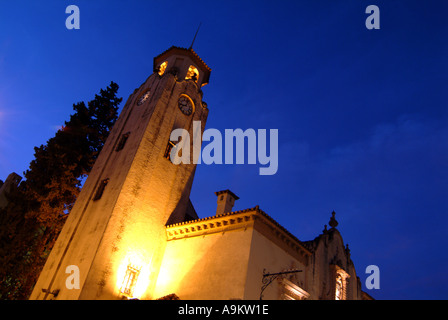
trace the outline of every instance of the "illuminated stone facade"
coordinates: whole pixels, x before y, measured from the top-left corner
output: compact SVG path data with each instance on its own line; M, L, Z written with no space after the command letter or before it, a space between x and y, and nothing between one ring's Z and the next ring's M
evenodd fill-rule
M229 190L217 192L217 210L215 216L199 219L189 198L196 167L194 163L176 165L170 162L169 153L175 145L168 140L173 129L186 129L192 137L203 132L208 113L207 104L202 101L202 87L208 83L211 70L192 49L172 47L154 59L154 72L128 99L74 206L35 286L31 299L209 299L260 299L263 274L282 272L263 292L263 299L361 299L363 295L348 249L344 245L333 216L330 222L331 228L312 241L302 242L258 207L232 212L233 204L239 198ZM79 276L79 287L66 284L73 276ZM193 121L201 121L201 132L193 132ZM80 270L75 275L67 270Z
M357 276L348 247L344 247L343 239L335 226L325 230L315 240L303 242L299 240L258 207L249 209L225 213L210 217L166 226L167 243L164 258L156 287L155 296L162 297L174 293L181 299L232 299L255 300L260 298L263 273L293 272L278 276L264 291L262 298L271 300L282 299L302 299L333 300L337 298L337 288L341 292L339 299L350 299L359 300L363 298L360 281ZM337 287L337 278L341 278L341 286Z

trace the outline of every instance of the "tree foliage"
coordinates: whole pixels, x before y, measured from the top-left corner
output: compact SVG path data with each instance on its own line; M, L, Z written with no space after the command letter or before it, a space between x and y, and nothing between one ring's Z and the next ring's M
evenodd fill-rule
M34 148L35 153L28 170L24 171L24 181L7 195L9 201L7 207L0 210L0 284L0 299L25 299L29 296L50 251L80 191L83 180L87 177L107 138L112 127L118 116L118 107L123 98L117 98L118 84L111 82L107 89L100 89L100 94L86 104L82 102L73 105L74 112L62 128L56 132L55 136L49 139L46 144Z

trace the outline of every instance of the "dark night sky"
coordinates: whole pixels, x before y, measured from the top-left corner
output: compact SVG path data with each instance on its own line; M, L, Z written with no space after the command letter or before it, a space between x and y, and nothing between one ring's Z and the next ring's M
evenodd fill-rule
M257 205L301 240L311 240L321 232L334 210L345 242L349 244L353 260L365 291L379 299L448 299L447 255L448 213L448 118L446 97L448 64L446 1L364 1L358 0L308 1L28 1L17 0L0 3L0 179L5 180L9 172L23 173L33 158L33 147L45 143L71 114L73 103L90 100L113 80L120 85L119 95L125 99L152 74L153 57L174 45L188 48L199 23L203 23L193 48L212 69L210 84L202 89L210 111L206 128L227 129L279 129L279 169L275 176L258 175L259 165L198 165L192 193L192 200L200 217L214 215L216 207L215 191L229 188L239 196L235 211ZM372 264L380 266L380 290L367 290L364 285L366 267ZM381 30L367 30L365 8L371 4L377 5L381 11ZM81 13L81 29L67 30L65 8L71 4L78 5Z

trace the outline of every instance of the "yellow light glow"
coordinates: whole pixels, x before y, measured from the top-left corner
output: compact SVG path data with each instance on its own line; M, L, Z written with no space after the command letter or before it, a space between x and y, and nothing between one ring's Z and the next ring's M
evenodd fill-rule
M117 271L116 287L118 288L120 293L130 298L140 298L144 294L147 289L149 284L149 280L150 272L149 267L150 263L146 262L138 253L132 252L124 259L122 261Z
M185 79L193 79L196 83L198 80L199 76L199 72L197 68L195 66L191 65L190 65Z
M166 61L164 62L160 65L158 74L161 76L163 75L167 67L168 62Z
M127 267L126 273L121 287L120 292L127 296L132 297L133 297L134 288L135 288L140 271L139 267L129 264Z
M338 300L342 300L343 287L342 278L340 274L338 274L336 278L336 288L335 299Z

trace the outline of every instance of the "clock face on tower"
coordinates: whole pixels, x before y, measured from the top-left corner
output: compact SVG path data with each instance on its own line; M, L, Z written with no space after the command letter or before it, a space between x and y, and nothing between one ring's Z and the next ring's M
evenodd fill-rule
M150 90L148 90L138 99L137 104L139 106L141 105L149 98L150 94Z
M182 96L179 98L178 105L179 109L181 110L183 114L187 115L191 115L191 114L193 110L193 106L191 101L188 97L184 96Z

